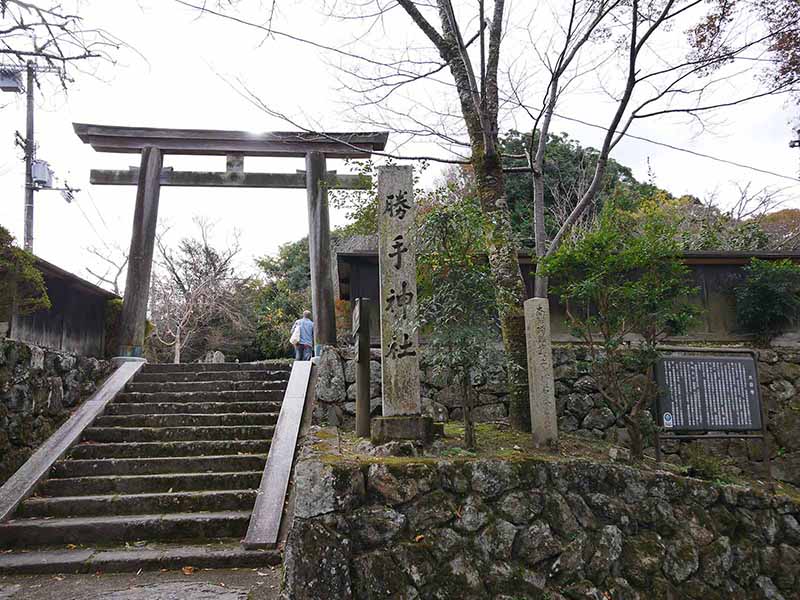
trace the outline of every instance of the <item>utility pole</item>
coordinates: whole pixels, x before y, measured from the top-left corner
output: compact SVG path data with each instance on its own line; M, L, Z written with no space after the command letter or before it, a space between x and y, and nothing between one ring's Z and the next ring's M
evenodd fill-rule
M28 61L26 66L27 76L27 113L25 147L25 187L24 216L24 250L33 253L33 230L34 208L34 185L32 172L35 148L34 143L34 65L33 61Z
M52 172L48 171L44 184L37 186L37 180L34 179L35 151L34 124L35 73L62 73L60 68L50 65L38 65L30 59L25 65L19 64L0 64L0 91L18 93L23 91L21 77L23 71L27 73L26 104L26 135L24 139L20 133L16 131L16 144L23 149L25 166L24 197L24 249L29 252L33 251L34 194L37 190L44 189L52 190L59 189L63 193L66 200L71 201L73 193L78 190L69 187L57 188L52 187Z

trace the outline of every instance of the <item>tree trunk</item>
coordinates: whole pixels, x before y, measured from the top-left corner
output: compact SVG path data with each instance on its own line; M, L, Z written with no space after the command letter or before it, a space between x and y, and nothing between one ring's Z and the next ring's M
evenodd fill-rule
M422 17L412 1L398 1L438 48L441 56L448 64L455 82L462 114L470 141L472 153L471 160L485 223L489 262L496 290L499 318L506 358L510 402L509 419L512 428L523 431L531 431L530 417L524 311L526 292L519 265L517 247L511 224L511 216L505 196L504 178L498 148L498 102L497 69L504 9L504 0L496 0L490 35L490 44L485 83L486 97L480 99L468 53L459 43L460 35L449 2L438 1L444 35L439 36Z
M639 420L637 418L627 414L624 418L626 427L630 440L630 444L631 454L634 459L642 459L643 457L644 448L643 437Z
M180 364L181 360L181 342L180 327L177 327L176 332L174 347L174 358L173 360L174 364Z
M465 430L464 437L464 444L466 449L473 450L476 448L474 423L472 416L473 400L471 387L469 379L469 371L465 370L462 381L463 393L463 398L462 405Z
M536 257L536 262L534 284L534 297L539 298L547 298L548 292L548 280L543 274L543 259L547 252L546 237L545 218L544 195L544 177L542 169L543 164L534 165L532 176L534 217L534 233Z
M499 318L506 358L509 393L509 420L512 428L523 431L531 431L528 381L525 326L523 305L526 298L526 292L520 269L516 245L511 224L511 218L505 198L504 180L499 157L482 155L479 149L473 149L473 161L477 187L486 223L489 262L496 289Z

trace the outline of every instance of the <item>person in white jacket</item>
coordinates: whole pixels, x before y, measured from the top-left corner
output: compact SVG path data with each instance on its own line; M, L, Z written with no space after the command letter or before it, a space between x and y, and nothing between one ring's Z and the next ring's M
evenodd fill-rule
M305 310L302 318L295 321L292 327L291 336L295 350L295 359L301 361L307 361L311 359L313 352L313 322L310 318L312 312ZM295 338L298 342L294 343Z

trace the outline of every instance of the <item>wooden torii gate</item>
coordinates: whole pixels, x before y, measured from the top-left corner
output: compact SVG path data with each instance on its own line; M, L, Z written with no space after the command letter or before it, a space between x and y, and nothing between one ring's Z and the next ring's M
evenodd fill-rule
M160 186L275 188L306 188L308 202L310 267L316 344L335 344L336 338L327 189L368 189L370 182L369 178L326 171L326 158L365 158L385 148L388 137L387 132L341 133L275 132L258 134L236 131L123 127L73 123L74 129L79 138L99 152L141 153L141 167L127 170L91 170L90 182L99 185L138 185L120 330L119 356L142 356L157 220ZM164 154L227 156L226 172L185 172L163 169ZM305 157L306 169L293 174L245 173L243 168L244 156L279 157Z

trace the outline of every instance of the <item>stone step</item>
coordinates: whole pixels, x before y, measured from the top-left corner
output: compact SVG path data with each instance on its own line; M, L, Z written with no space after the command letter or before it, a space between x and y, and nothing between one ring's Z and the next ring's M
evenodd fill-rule
M163 392L217 392L240 391L264 391L285 390L288 380L248 381L239 381L221 380L205 382L200 381L194 382L141 382L135 381L126 385L125 392L142 392L146 393Z
M218 512L109 516L80 517L57 519L17 519L0 525L0 547L5 548L48 546L63 544L97 543L101 539L104 543L140 540L172 541L240 537L246 532L251 511L222 511Z
M257 454L268 454L271 442L262 440L192 440L190 441L158 442L139 442L103 443L83 442L74 447L69 453L69 457L73 459L125 458L176 457L214 455Z
M179 473L121 476L101 476L49 479L43 483L40 489L40 496L56 497L63 496L121 494L134 494L213 490L256 489L259 485L264 470L205 473Z
M181 392L156 392L152 393L130 392L119 393L113 403L123 403L180 402L249 402L282 401L285 391L284 389L270 390L232 391L208 392L203 391Z
M239 370L237 371L211 371L155 373L144 371L137 374L133 381L137 383L175 383L180 382L207 383L223 381L228 382L267 381L284 381L288 379L288 372L279 370Z
M220 543L200 545L150 544L140 548L110 549L82 548L71 550L60 549L29 552L0 554L0 575L65 574L90 574L110 572L120 572L135 573L139 571L176 570L188 565L200 569L235 568L258 568L281 563L281 552L276 550L244 550L237 540L225 540Z
M47 517L74 517L98 515L157 514L177 512L224 511L252 510L257 491L253 489L247 490L223 490L117 495L71 496L57 497L33 497L24 501L16 514L16 518Z
M266 460L266 455L222 455L216 456L138 458L116 458L64 460L55 464L50 473L50 478L70 478L94 476L119 475L117 476L148 474L183 473L227 472L263 470Z
M147 373L173 373L196 372L223 371L243 371L254 370L258 371L262 370L281 371L287 372L291 371L291 361L284 362L236 363L184 363L180 364L166 363L149 363L144 366L142 372Z
M113 403L108 406L104 414L112 416L117 415L162 414L177 414L181 413L198 414L243 413L276 413L280 411L281 403L276 401L268 402L182 402L172 403L168 402L148 403Z
M156 428L92 427L85 430L83 439L88 441L103 442L130 442L212 440L235 440L240 439L271 440L274 432L274 426L208 426L206 427L168 427Z
M223 413L199 414L188 413L166 414L103 415L97 418L93 424L94 427L103 428L121 427L126 428L136 427L151 428L224 426L259 425L274 425L278 416L278 412L264 413L231 413L227 411Z

